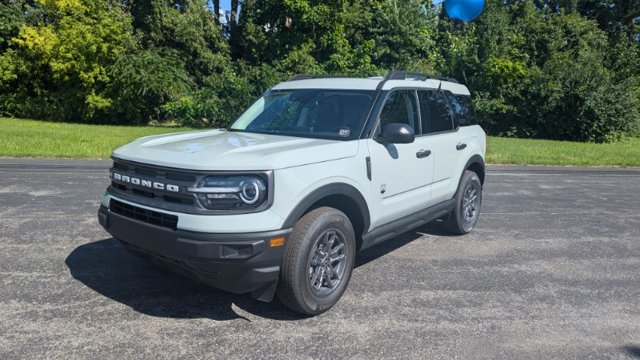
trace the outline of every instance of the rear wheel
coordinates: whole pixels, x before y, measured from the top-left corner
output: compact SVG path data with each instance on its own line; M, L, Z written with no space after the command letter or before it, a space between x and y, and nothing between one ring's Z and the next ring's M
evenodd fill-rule
M351 276L355 257L355 234L351 223L346 215L340 211L330 207L321 207L310 212L304 216L297 222L292 234L291 239L282 262L278 292L278 297L286 306L299 313L310 315L317 315L331 308L340 298L344 292Z
M456 203L455 208L448 217L445 223L447 229L454 234L462 235L471 231L477 223L481 206L482 198L482 185L478 176L475 172L468 170L464 172L454 198Z

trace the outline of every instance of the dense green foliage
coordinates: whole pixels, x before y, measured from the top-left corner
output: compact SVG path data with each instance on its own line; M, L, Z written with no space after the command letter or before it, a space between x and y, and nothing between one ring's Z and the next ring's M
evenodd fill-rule
M626 133L640 133L640 0L489 0L482 16L470 25L451 21L442 11L442 6L418 0L234 0L229 24L221 24L214 10L220 8L218 0L6 0L0 3L0 115L99 123L143 124L153 120L173 120L190 127L224 126L266 88L296 73L327 73L354 76L382 75L391 69L415 70L455 77L467 84L474 96L479 120L489 132L496 135L602 142L618 139Z

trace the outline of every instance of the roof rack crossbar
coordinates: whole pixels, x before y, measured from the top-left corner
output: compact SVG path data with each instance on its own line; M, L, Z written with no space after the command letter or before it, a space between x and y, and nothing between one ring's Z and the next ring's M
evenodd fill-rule
M456 79L452 78L435 75L431 74L427 74L415 72L399 71L390 71L385 78L385 80L405 80L408 78L420 78L424 80L432 79L436 80L452 82L459 83Z

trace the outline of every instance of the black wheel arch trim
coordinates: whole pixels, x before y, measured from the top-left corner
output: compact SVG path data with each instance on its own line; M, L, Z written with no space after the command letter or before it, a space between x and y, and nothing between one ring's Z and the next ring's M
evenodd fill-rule
M469 169L472 165L477 164L481 167L482 171L482 174L478 174L478 178L479 177L481 182L481 186L484 186L485 174L486 174L485 163L483 157L478 154L475 154L469 159L465 165L462 173L459 180L458 184L458 188L459 186L465 171Z
M363 227L362 232L365 233L368 231L370 224L370 214L367 203L363 195L354 187L345 183L335 183L322 186L312 192L300 201L289 214L281 228L290 228L294 227L297 221L316 203L321 200L330 196L341 195L351 198L357 205L362 217Z

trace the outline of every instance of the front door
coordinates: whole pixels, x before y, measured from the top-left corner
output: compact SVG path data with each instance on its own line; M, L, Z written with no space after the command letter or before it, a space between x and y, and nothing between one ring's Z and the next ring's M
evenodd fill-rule
M433 158L430 154L430 150L424 137L420 137L420 116L416 92L412 90L396 90L389 93L386 99L380 115L380 128L391 123L401 123L411 125L416 133L416 140L409 144L386 144L372 139L368 140L371 166L372 204L375 208L372 212L371 229L418 211L427 207L430 199L430 186L433 174Z

